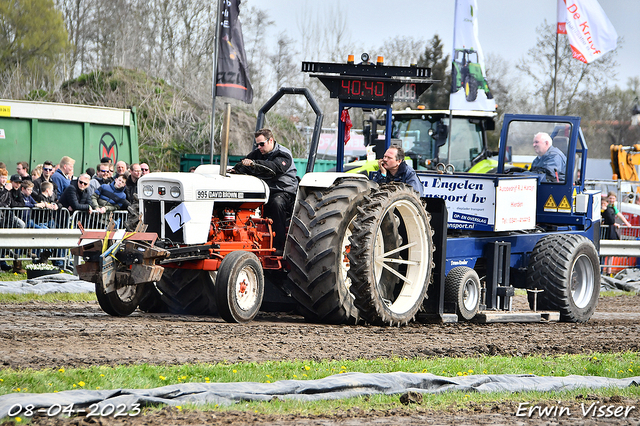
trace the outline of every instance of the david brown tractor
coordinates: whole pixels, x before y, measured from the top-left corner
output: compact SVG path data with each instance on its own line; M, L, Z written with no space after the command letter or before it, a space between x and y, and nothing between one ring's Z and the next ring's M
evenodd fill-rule
M599 193L584 190L587 148L580 131L579 117L524 116L506 115L501 135L498 174L418 172L426 190L422 200L409 186L398 184L379 186L363 175L337 172L313 173L317 141L312 142L307 171L300 183L290 223L283 257L274 256L270 219L261 216L261 208L268 199L268 187L257 177L227 174L218 166L202 165L193 173L152 173L139 179L140 210L147 234L103 232L102 241L79 248L85 260L85 275L95 282L99 301L106 313L128 316L137 306L148 311L160 309L197 314L218 314L228 321L247 322L260 310L265 286L292 301L307 321L333 323L405 324L413 320L438 321L472 320L482 322L527 321L587 321L594 312L599 292L599 264L597 250L599 231ZM417 97L433 83L428 67L388 67L381 64L349 64L305 62L302 70L321 80L339 102L339 113L348 108L384 109L389 122L395 91L412 84ZM560 125L568 136L566 181L540 184L537 175L505 172L504 158L508 146L529 144L537 131L551 132ZM514 311L511 303L516 288L527 289L531 311ZM336 169L343 170L344 124L340 123ZM391 144L391 133L385 132L385 147Z

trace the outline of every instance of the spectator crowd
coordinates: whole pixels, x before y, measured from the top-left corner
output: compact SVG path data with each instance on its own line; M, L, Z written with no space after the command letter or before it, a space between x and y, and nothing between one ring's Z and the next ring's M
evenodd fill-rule
M126 162L120 160L114 164L110 158L106 157L95 168L88 168L84 173L74 176L75 159L64 155L57 165L48 160L38 165L30 172L28 162L24 161L17 162L15 174L10 174L6 163L0 162L0 228L50 228L61 227L61 213L65 210L69 211L67 217L75 212L86 212L91 215L107 213L118 210L126 210L132 204L137 203L137 182L140 177L149 173L149 166L145 163L135 163L128 166ZM0 261L0 269L5 270L12 269L4 261Z

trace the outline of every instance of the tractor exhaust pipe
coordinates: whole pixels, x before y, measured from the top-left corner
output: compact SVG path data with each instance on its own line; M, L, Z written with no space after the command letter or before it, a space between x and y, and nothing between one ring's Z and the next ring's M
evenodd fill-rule
M225 103L225 109L223 119L223 123L221 139L220 171L220 176L226 176L228 163L229 141L230 122L231 108L230 103Z

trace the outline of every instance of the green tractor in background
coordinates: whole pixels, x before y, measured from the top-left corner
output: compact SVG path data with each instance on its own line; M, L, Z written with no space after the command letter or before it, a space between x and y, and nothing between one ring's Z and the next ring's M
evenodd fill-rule
M452 88L451 93L457 92L461 87L464 88L465 97L468 102L476 101L478 89L484 90L487 99L494 98L489 89L488 84L483 76L481 67L479 63L478 52L472 49L456 49L453 65L452 74Z
M391 144L401 145L405 152L405 158L415 170L435 170L439 167L448 171L452 170L473 173L486 173L497 167L497 160L492 158L498 153L488 150L488 145L486 131L491 131L495 129L496 112L475 111L407 109L393 112L391 124ZM387 121L383 116L380 120L371 114L364 119L363 127L364 143L376 159L382 158L385 150L384 137L380 137L379 133L386 133L386 129L381 129ZM377 160L362 160L345 164L344 171L352 173L370 173L378 170ZM452 147L449 151L449 140Z

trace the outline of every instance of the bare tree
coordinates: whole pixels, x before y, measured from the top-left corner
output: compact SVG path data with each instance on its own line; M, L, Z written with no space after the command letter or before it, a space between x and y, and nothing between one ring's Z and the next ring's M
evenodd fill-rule
M566 36L559 39L558 58L557 92L558 98L558 114L567 114L571 111L581 92L598 85L602 82L615 77L617 64L615 60L616 51L610 52L592 63L585 64L573 58L571 47ZM526 57L520 60L516 67L533 82L528 91L541 102L536 112L543 113L553 113L553 86L555 51L555 24L549 24L545 21L537 29L539 36L535 47L529 50Z

